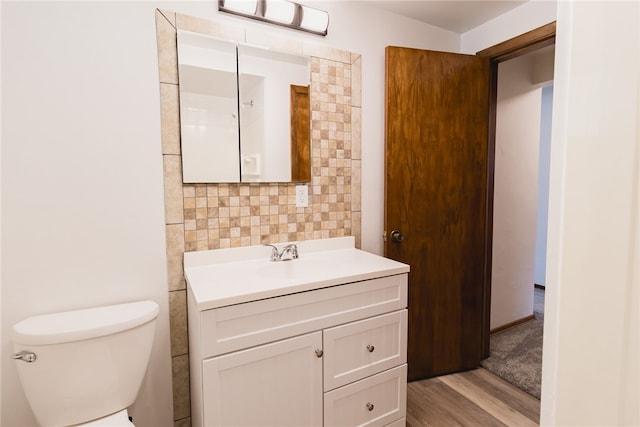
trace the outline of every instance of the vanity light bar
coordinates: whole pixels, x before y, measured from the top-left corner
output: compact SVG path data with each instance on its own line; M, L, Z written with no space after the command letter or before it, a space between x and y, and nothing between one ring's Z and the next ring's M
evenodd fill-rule
M265 2L264 17L267 21L282 24L292 24L294 21L297 8L295 4L289 1L277 0L276 1L270 0L271 1Z
M329 20L328 12L286 0L218 0L218 10L224 12L282 26L324 36L327 35Z

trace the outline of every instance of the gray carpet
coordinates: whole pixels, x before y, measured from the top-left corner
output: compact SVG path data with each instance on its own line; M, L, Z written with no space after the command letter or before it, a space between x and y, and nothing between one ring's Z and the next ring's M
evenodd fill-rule
M490 357L482 361L482 366L510 383L518 387L539 399L540 394L542 354L543 322L544 315L540 313L534 313L535 319L526 322L509 329L493 334L490 339Z

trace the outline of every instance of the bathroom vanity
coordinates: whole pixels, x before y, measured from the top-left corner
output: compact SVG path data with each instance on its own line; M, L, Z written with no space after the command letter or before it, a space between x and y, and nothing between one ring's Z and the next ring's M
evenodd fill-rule
M353 237L304 241L297 244L299 259L270 262L271 247L258 246L184 253L184 266L187 283L191 382L192 426L253 425L302 426L339 425L404 426L406 410L407 338L407 283L408 265L355 249Z

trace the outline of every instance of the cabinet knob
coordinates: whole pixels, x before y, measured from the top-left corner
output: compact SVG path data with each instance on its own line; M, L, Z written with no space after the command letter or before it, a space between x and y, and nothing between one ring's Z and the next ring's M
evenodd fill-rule
M319 349L316 349L315 351L315 355L319 358L321 358L323 355L323 350Z
M366 347L369 352L373 352L375 348L374 346L369 344L370 345L366 345L368 346Z
M366 403L366 407L369 411L373 411L374 407L374 404L373 404L369 402Z

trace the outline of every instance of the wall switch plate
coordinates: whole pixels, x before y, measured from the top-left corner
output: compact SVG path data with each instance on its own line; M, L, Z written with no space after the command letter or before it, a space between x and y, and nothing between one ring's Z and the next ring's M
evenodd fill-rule
M308 189L307 185L296 185L296 207L308 207Z

